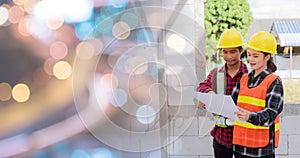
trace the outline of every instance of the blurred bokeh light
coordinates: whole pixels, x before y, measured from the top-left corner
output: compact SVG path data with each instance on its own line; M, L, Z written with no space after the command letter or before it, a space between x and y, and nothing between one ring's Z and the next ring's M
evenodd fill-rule
M29 99L30 95L30 90L28 86L25 84L22 83L15 85L12 90L12 95L14 99L18 102L25 102Z
M62 80L65 79L69 78L71 76L72 70L71 66L68 62L64 61L60 61L56 63L53 68L53 72L55 77Z
M8 10L4 7L0 7L0 25L6 24L5 23L8 19L9 15Z
M0 101L7 101L11 98L12 94L12 90L11 86L7 83L0 83Z
M133 153L116 149L96 139L88 127L99 128L110 122L127 130L147 132L150 126L155 124L153 128L160 127L156 124L159 117L158 93L151 92L151 87L157 87L159 66L155 65L157 52L145 47L161 40L159 33L166 23L166 19L154 9L151 13L147 14L135 9L141 7L143 2L132 0L6 0L0 3L0 125L0 157L59 158L63 157L78 158L114 158L139 157L141 153ZM169 34L166 40L159 42L166 42L168 47L178 52L182 52L186 46L186 40L177 34ZM161 150L152 152L148 151L142 154L150 158L161 155ZM78 76L73 77L76 72L80 72ZM153 2L145 1L147 5ZM172 85L176 83L165 83Z

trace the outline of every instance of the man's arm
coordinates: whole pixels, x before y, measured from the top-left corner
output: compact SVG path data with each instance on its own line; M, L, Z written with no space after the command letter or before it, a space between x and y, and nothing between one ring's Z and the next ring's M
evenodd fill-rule
M214 77L216 73L217 68L213 68L215 69L211 70L207 77L204 81L200 83L197 90L200 92L204 93L208 93L215 94L215 92L213 90L213 83L215 79ZM205 108L205 104L199 101L198 103L198 107L203 108Z
M200 92L207 93L210 91L213 91L213 84L215 77L214 77L216 73L216 70L218 69L214 68L215 69L211 70L206 79L198 85L198 89L196 89Z

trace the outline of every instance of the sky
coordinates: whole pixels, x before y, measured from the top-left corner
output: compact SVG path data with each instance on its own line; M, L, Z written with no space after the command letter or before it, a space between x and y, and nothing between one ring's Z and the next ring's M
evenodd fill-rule
M300 18L300 10L299 8L300 4L300 0L246 0L248 1L254 18L257 19L296 19Z

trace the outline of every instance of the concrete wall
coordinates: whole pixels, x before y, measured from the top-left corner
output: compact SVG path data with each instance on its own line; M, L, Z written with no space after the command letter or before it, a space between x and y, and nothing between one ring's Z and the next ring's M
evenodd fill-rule
M170 134L179 138L174 142L171 146L170 158L213 158L212 139L209 133L214 126L214 122L212 116L204 111L194 107L190 107L188 108L182 109L181 115L171 119L170 124ZM300 158L300 144L298 143L300 140L300 127L297 122L300 122L300 104L286 104L282 114L280 143L278 148L276 150L276 154L278 158ZM193 113L193 111L197 111L196 116L190 117Z
M165 132L167 136L161 135L169 144L166 148L169 158L185 158L212 157L211 138L208 134L214 123L213 122L209 115L195 107L193 100L194 92L198 83L205 78L205 60L204 21L204 1L195 0L190 2L190 4L185 3L186 7L190 5L194 7L193 11L186 14L188 18L193 19L191 25L181 25L188 38L193 46L193 51L184 55L182 54L170 55L166 52L165 60L167 65L176 69L180 64L183 68L173 76L170 75L166 76L168 83L175 83L171 81L177 80L178 84L166 85L168 93L167 110L165 117L168 121L169 128ZM194 35L189 37L190 32ZM163 117L161 117L162 121Z
M168 157L173 158L213 158L212 139L210 132L214 125L213 116L209 113L196 107L193 101L193 93L198 83L206 77L205 72L204 47L205 47L203 30L194 27L195 34L200 36L196 37L194 41L196 47L201 49L195 49L195 53L187 55L188 63L195 63L194 65L184 64L183 56L181 55L170 56L166 53L165 59L168 66L184 65L184 69L180 72L178 76L166 76L167 80L172 81L174 77L178 79L180 84L172 85L166 85L168 97L166 111L162 114L160 119L164 122L167 118L168 130L163 131L161 136L163 140L169 143L164 149L168 152ZM300 104L286 104L282 113L281 130L281 134L279 148L276 149L276 154L278 158L296 158L300 157L300 145L296 142L300 142L300 126L298 126L298 122L300 122ZM196 1L191 2L194 6L195 11L187 16L195 19L202 27L204 23L204 10L203 1ZM192 25L188 27L185 24L186 29L193 29ZM193 80L194 76L197 80Z

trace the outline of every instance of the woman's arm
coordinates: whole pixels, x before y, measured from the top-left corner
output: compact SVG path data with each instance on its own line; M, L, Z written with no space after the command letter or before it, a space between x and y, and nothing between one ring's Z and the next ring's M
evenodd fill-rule
M276 118L278 114L280 114L282 111L284 103L283 93L283 86L280 80L278 79L276 79L271 85L267 91L266 104L265 108L261 111L256 113L254 112L250 112L250 114L248 122L249 122L255 125L266 126L271 126Z

